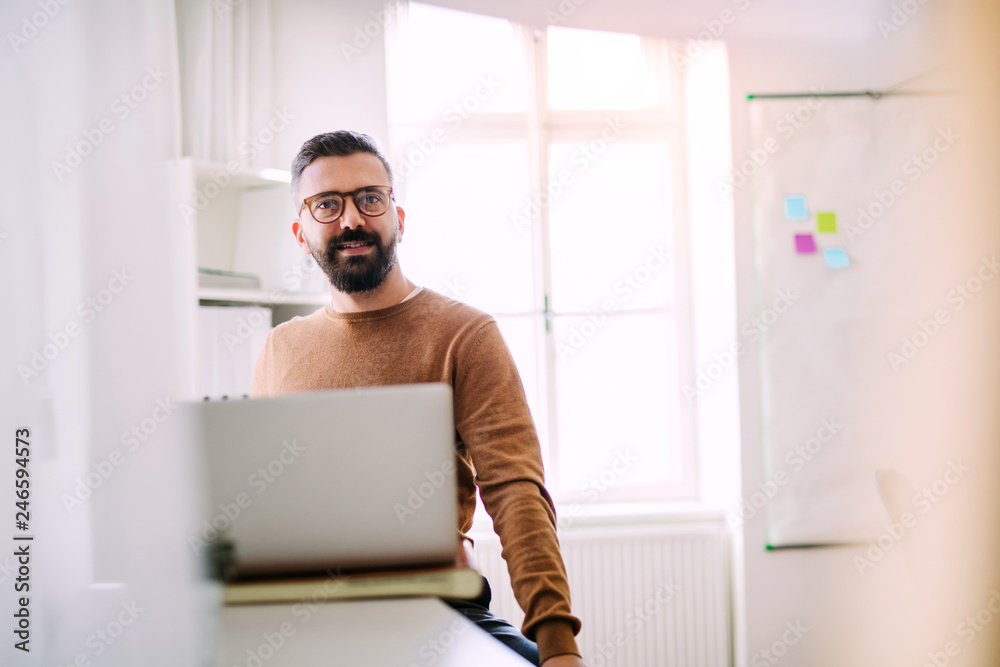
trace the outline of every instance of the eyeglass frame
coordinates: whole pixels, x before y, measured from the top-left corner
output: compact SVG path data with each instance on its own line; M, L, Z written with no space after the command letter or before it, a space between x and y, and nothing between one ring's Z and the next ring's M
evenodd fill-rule
M394 199L394 190L392 186L367 185L350 192L325 191L303 199L300 206L299 213L300 215L303 208L309 208L310 216L319 224L333 224L340 220L346 210L346 204L339 215L334 219L326 222L320 221L316 218L311 208L311 202L322 196L333 195L339 195L345 202L349 198L359 213L368 217L379 217L385 214L389 209ZM355 199L358 194L365 190L371 189L375 189L385 193L389 196L390 203L382 213L375 215L370 215L362 212Z

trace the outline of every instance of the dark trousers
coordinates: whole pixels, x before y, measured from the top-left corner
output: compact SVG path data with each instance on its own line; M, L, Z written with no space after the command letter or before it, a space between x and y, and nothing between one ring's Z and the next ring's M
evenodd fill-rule
M534 665L539 665L539 655L537 645L523 636L519 631L506 621L493 615L489 610L492 594L488 581L483 576L483 589L479 597L469 600L446 598L440 598L444 602L527 660Z

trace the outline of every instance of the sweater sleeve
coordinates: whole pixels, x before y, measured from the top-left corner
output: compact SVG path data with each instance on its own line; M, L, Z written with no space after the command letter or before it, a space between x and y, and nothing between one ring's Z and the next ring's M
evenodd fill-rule
M571 614L568 582L557 539L554 504L544 485L544 476L539 443L516 366L495 322L491 320L476 332L466 353L459 356L456 370L454 399L456 427L471 456L481 497L501 542L502 556L507 563L514 594L525 615L522 632L538 643L541 659L564 653L579 654L574 637L580 630L580 621Z

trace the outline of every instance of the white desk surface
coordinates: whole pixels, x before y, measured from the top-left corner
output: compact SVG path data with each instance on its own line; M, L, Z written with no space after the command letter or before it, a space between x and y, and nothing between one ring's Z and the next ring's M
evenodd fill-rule
M528 662L436 598L411 598L407 599L367 600L223 607L221 612L216 660L217 667L312 667L318 665L359 667L467 667L471 666L524 667Z

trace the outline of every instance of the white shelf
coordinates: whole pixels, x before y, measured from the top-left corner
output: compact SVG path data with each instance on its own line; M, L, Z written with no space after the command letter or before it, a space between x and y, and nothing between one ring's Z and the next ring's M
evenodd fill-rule
M269 291L249 289L207 288L198 288L197 293L199 301L216 301L263 305L267 306L280 305L310 305L323 306L330 302L330 293L309 294L279 291Z
M291 172L275 169L249 170L240 169L235 163L227 164L191 159L196 178L202 183L213 181L223 187L227 187L230 183L240 188L257 187L269 187L277 185L291 183Z

